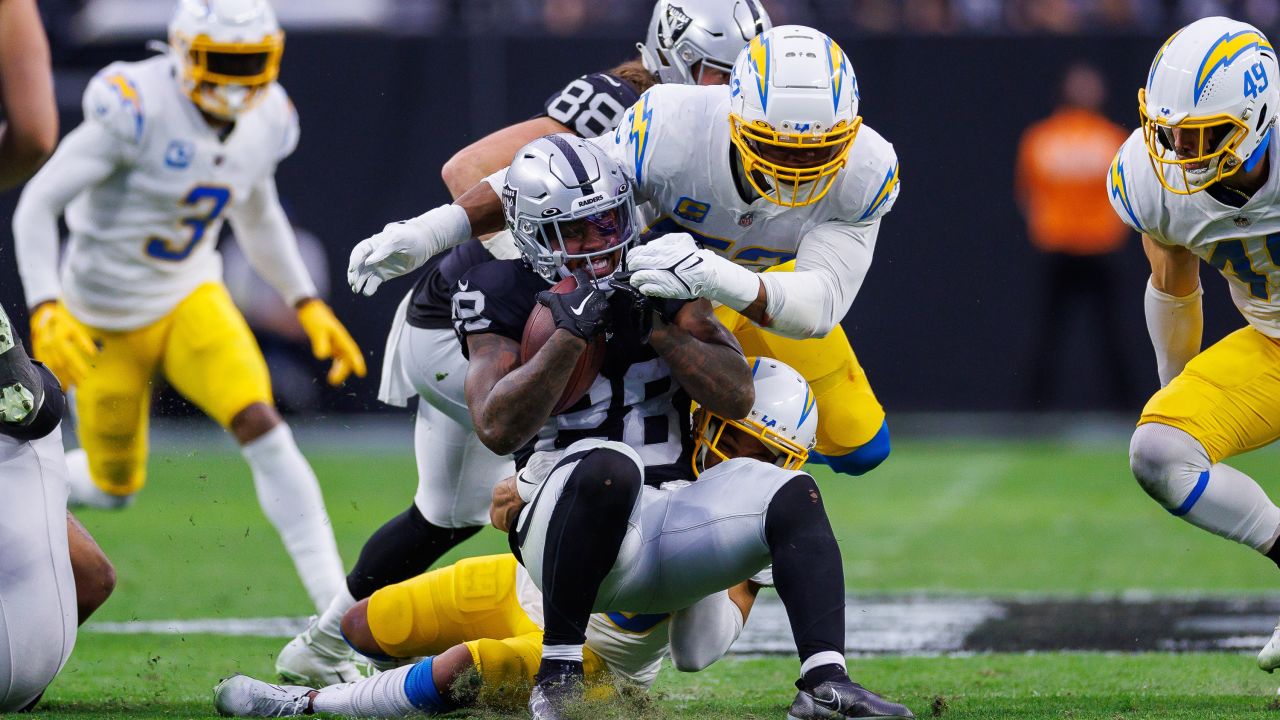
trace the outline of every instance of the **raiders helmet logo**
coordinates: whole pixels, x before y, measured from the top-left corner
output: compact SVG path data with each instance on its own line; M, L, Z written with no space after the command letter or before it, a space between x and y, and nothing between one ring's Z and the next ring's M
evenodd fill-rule
M670 48L680 38L691 23L691 19L679 6L668 5L663 23L659 27L659 40L664 47Z

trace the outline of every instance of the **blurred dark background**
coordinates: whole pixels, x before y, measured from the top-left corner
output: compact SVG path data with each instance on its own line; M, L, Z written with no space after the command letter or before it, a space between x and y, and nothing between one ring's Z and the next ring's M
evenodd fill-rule
M1072 62L1085 61L1101 69L1109 90L1103 113L1128 130L1136 126L1136 92L1160 43L1180 24L1209 14L1230 14L1275 34L1280 0L1234 2L1127 0L764 0L775 21L811 24L833 36L850 56L859 79L864 120L894 143L901 162L902 192L884 223L869 278L844 324L883 404L893 411L1137 410L1158 384L1141 311L1147 267L1135 234L1117 255L1115 316L1125 337L1122 356L1105 352L1083 316L1067 317L1055 331L1065 337L1051 398L1027 402L1033 338L1043 319L1039 290L1044 259L1031 245L1013 193L1016 146L1023 128L1054 110L1061 73ZM448 200L439 168L454 151L494 129L541 112L543 101L572 78L633 57L653 4L645 0L525 0L379 1L276 0L288 36L281 79L300 112L303 134L299 150L279 168L279 184L296 224L315 233L328 257L332 304L371 359L369 379L321 396L321 407L341 411L373 409L383 343L392 311L413 280L394 281L369 300L346 292L345 269L349 248L390 221L415 215ZM146 58L145 40L161 38L172 6L169 0L41 1L51 37L64 134L81 120L79 95L94 72L112 60ZM22 306L9 222L18 193L0 197L0 300L10 309ZM1221 281L1206 274L1206 345L1242 324ZM1097 378L1116 363L1134 380L1126 397L1114 397Z

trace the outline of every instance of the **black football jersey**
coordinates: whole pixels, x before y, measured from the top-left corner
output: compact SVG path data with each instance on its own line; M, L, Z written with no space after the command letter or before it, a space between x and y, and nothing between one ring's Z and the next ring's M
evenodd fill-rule
M621 120L624 111L638 100L639 94L629 82L609 73L592 73L573 80L546 101L544 115L556 120L584 138L596 137L612 131ZM407 317L408 325L428 329L442 329L450 327L451 312L449 294L455 282L469 268L495 258L475 239L459 247L430 259L425 265L412 291L412 297Z
M635 321L631 301L624 293L614 292L610 299L612 318L606 341L606 353L602 370L586 394L577 403L549 419L531 443L516 454L517 466L521 468L533 452L563 449L580 439L599 438L623 442L636 450L646 465L646 481L653 485L676 479L693 479L691 469L692 446L688 396L677 386L665 361L647 343ZM520 343L527 319L536 305L536 293L549 289L549 284L521 260L494 260L470 268L456 284L452 295L454 324L465 355L469 336L494 332Z
M639 93L628 81L609 73L592 73L573 80L544 103L544 114L562 124L580 136L586 138L598 137L614 130L627 110L639 99Z
M455 283L471 267L494 259L479 240L474 238L428 260L413 289L406 320L410 326L426 329L448 329L453 327L450 294Z

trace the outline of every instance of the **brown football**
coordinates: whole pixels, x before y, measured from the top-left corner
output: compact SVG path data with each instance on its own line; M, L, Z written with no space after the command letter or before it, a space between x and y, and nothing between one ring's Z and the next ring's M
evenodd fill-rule
M603 366L606 349L605 337L601 333L592 339L580 356L561 397L553 409L552 414L558 414L579 401L591 387ZM552 313L549 309L541 304L536 304L527 321L523 332L521 344L521 364L528 362L541 348L555 331L556 327ZM564 294L577 288L576 278L568 277L551 287L552 292Z

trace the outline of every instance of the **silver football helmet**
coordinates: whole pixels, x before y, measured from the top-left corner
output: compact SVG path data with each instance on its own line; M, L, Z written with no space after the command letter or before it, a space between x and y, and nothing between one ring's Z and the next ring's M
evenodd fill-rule
M583 269L597 281L606 278L621 267L626 249L638 235L637 218L632 186L621 165L592 143L577 136L565 133L548 135L533 141L518 151L507 172L501 198L507 223L520 253L536 272L551 282L567 277L576 269Z
M654 8L645 43L636 44L645 67L665 83L699 84L702 72L709 68L719 70L727 75L732 69L737 56L750 40L773 26L759 0L659 0ZM698 68L696 76L693 69L696 64Z

